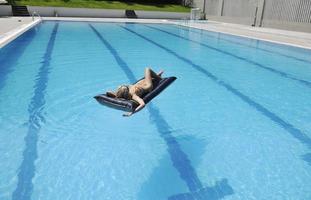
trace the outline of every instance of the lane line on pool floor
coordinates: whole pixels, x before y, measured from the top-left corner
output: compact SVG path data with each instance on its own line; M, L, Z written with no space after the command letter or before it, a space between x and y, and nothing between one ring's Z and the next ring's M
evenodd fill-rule
M300 130L288 122L287 122L277 115L260 104L256 102L249 97L222 80L201 66L192 62L192 61L178 54L172 50L160 44L141 34L136 32L133 30L123 26L119 25L122 28L127 31L132 33L142 39L152 44L174 56L180 60L191 66L194 69L198 71L222 87L226 89L259 112L278 125L303 144L305 144L311 150L311 138Z
M233 194L233 190L228 183L227 179L223 179L211 187L204 187L199 178L188 157L182 150L177 140L171 133L172 128L170 127L168 123L159 112L158 108L151 103L150 102L147 106L151 117L154 121L157 129L160 134L161 138L165 141L168 147L168 151L173 165L179 173L182 180L184 180L189 189L190 193L178 194L170 197L169 200L180 200L190 196L193 197L197 197L194 199L199 199L206 200L212 197L216 200L216 199L220 199L225 196ZM93 25L89 24L90 27L110 52L113 56L121 69L126 75L130 82L135 82L137 80L127 63L122 59L116 50L97 30Z
M38 156L37 147L38 137L41 127L40 123L45 120L42 114L42 110L45 103L45 91L47 87L48 81L48 75L50 72L50 65L51 57L54 46L56 36L58 29L58 23L56 23L53 29L44 55L44 59L37 75L35 86L34 95L31 100L28 110L29 114L28 125L28 130L27 134L24 139L25 143L25 148L23 152L23 158L18 174L18 179L17 186L12 196L12 200L30 200L32 193L33 189L33 185L32 180L35 174L35 162Z
M206 48L216 51L216 52L224 54L248 63L258 67L259 68L263 69L278 75L285 78L296 81L310 88L311 88L311 82L305 80L299 79L289 74L266 66L259 63L240 56L234 54L227 51L222 50L206 44L190 39L168 31L163 30L159 28L154 27L147 25L143 25L148 28L162 32L180 39L194 43Z
M228 42L234 44L249 48L266 52L277 55L292 59L309 64L311 64L311 61L293 56L288 55L278 52L266 49L260 47L256 47L241 43L242 42L233 41L229 39L221 38L215 36L209 35L209 31L202 29L195 28L182 26L178 25L180 26L174 25L176 26L171 26L174 27L176 29L180 29L185 30L191 33L194 33L199 35L208 37L213 39L217 39ZM248 40L251 40L259 42L265 42L267 41L263 41L254 39L249 39L248 37ZM226 36L233 37L223 33L219 33L215 32L215 33ZM194 31L193 29L200 31L201 32ZM275 45L281 45L279 44L272 44ZM234 37L238 37L238 38L240 37L236 36ZM245 39L247 38L243 38L241 39ZM268 41L267 43L269 43ZM296 48L298 48L297 46Z

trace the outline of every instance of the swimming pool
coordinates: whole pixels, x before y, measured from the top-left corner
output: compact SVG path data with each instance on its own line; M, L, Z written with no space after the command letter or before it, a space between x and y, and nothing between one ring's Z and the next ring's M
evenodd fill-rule
M26 200L33 199L55 200L60 199L161 200L220 199L237 200L266 199L281 200L287 199L304 200L311 198L311 51L302 49L178 26L161 24L62 22L46 21L27 32L0 50L0 195L0 199ZM130 83L141 77L146 66L151 66L156 70L164 69L166 76L176 76L178 79L142 111L129 118L122 117L122 112L101 106L94 100L93 96L124 83Z

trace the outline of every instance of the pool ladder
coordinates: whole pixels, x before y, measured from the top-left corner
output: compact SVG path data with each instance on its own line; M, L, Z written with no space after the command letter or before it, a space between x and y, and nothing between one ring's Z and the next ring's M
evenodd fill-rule
M35 16L38 16L40 20L40 22L42 22L42 18L38 13L34 11L32 14L32 21L36 20L35 19Z

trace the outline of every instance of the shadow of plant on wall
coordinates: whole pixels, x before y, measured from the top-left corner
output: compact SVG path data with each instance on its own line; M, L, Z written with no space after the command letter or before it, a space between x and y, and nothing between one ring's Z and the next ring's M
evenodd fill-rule
M6 0L9 5L16 5L16 4L14 0Z
M152 6L162 8L166 7L171 6L181 5L189 7L193 4L193 0L184 0L181 2L176 1L174 0L170 1L162 0L161 1L151 0L146 1L144 0L132 0L128 1L124 0L115 1L99 0L94 0L100 2L101 2L105 1L103 2L111 4L118 2L116 3L124 3L128 5L132 5L139 4L143 6ZM71 1L69 0L62 0L65 1Z

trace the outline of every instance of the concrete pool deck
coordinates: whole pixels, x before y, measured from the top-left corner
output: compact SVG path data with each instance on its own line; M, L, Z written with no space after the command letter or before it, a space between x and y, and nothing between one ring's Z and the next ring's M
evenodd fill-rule
M41 21L38 19L32 20L32 17L0 17L0 48L1 48L32 27Z
M304 48L311 49L311 33L291 31L278 29L269 28L261 27L253 27L245 25L210 21L204 23L190 22L186 22L181 22L182 25L194 28L217 32L245 37L255 39L267 41L277 43L294 46Z
M83 21L102 22L124 22L147 23L156 23L173 24L206 30L216 32L256 39L277 43L289 45L309 49L311 49L311 33L290 31L277 29L257 27L253 27L244 25L227 23L218 22L212 21L202 21L194 22L196 21L176 20L150 19L138 19L116 18L80 18L58 17L43 17L43 20ZM8 17L4 18L0 18L0 48L14 39L27 30L35 25L41 21L37 19L33 22L31 17Z

